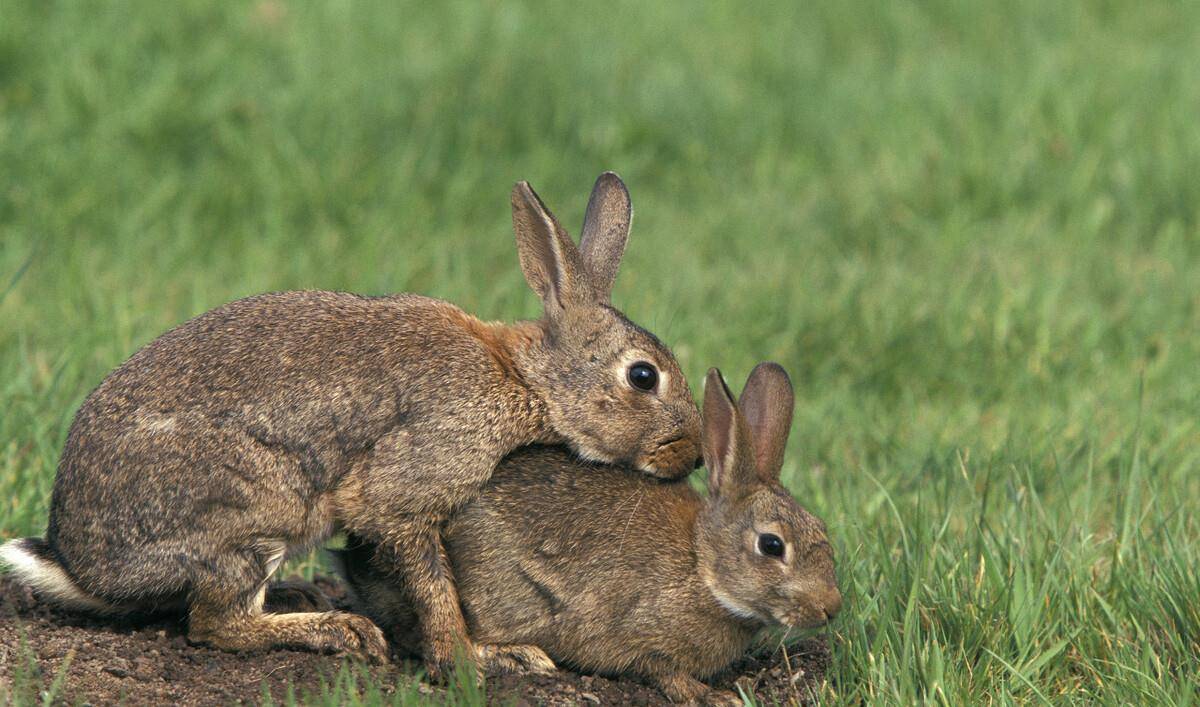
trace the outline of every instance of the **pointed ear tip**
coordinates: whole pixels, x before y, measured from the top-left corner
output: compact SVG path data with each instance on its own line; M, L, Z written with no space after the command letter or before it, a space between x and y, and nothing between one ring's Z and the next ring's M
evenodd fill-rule
M511 200L514 210L523 207L532 209L552 218L549 214L549 210L536 192L527 181L523 180L516 183L512 191Z
M718 404L718 401L723 401L722 408L727 404L732 407L736 407L736 400L728 386L720 370L714 367L710 369L705 379L704 396L705 405Z

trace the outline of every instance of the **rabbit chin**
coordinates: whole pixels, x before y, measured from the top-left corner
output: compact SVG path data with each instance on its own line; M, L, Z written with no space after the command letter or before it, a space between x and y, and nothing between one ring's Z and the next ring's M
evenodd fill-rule
M626 465L636 470L658 478L673 480L691 472L691 467L686 468L682 474L671 469L664 469L657 463L656 454L640 455L631 460L618 458L614 455L602 451L597 448L585 443L577 443L574 450L582 459L592 462L605 464Z
M778 623L772 619L763 616L749 607L745 606L722 591L709 581L709 588L712 594L719 604L733 615L741 619L757 621L766 624Z
M817 628L828 623L825 618L818 619L808 615L812 613L801 610L782 612L771 611L769 615L765 615L739 602L722 591L713 584L709 582L709 588L714 597L720 605L732 614L741 619L757 621L765 625L781 627L787 629L808 629Z
M583 459L587 461L605 464L615 464L617 460L614 457L586 444L578 441L574 446L577 454Z
M811 612L807 612L802 610L798 610L784 613L780 616L775 617L775 623L788 629L813 629L822 627L828 623L828 619L823 616L818 618Z

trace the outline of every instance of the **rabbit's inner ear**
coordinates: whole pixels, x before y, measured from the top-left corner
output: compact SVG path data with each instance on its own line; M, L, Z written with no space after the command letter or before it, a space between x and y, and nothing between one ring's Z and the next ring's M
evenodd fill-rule
M604 172L596 181L589 200L581 233L580 252L591 278L593 286L605 302L609 299L627 242L632 220L632 207L628 192L623 182L614 172Z
M712 368L706 377L703 410L703 451L708 473L708 486L711 494L716 495L728 489L732 482L737 461L736 457L738 416L732 397L718 369Z
M593 299L591 288L577 249L566 232L527 182L519 182L514 188L511 196L514 229L522 271L531 287L542 299L548 310L560 309L570 303L588 302Z

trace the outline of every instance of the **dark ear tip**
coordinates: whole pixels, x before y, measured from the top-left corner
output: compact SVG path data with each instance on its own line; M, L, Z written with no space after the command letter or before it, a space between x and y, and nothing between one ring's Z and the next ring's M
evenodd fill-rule
M769 361L764 361L755 366L750 376L767 376L781 381L791 387L790 377L786 371L780 364Z
M602 187L617 187L628 197L628 191L623 181L618 174L612 171L605 171L598 177L594 186L593 191Z

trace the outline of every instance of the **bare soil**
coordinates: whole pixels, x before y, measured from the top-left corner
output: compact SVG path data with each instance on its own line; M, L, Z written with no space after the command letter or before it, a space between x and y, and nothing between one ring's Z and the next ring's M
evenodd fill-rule
M285 700L290 686L301 699L307 694L318 694L323 680L330 684L344 663L337 657L293 650L229 653L187 643L184 624L180 618L102 619L60 610L39 601L28 589L0 576L0 700L26 682L48 691L57 676L65 677L56 694L69 703L145 705L201 705L261 703L268 691L275 701ZM507 675L487 678L486 692L489 703L527 705L668 705L658 690L637 681L579 674L563 670L553 676ZM803 704L809 701L828 664L828 650L819 637L747 658L711 682L714 686L734 690L739 687L763 704ZM413 685L418 663L407 656L398 656L390 666L365 668L388 690ZM344 591L335 581L320 577L316 582L336 605L344 600ZM435 698L445 692L440 687L417 684L421 692Z

